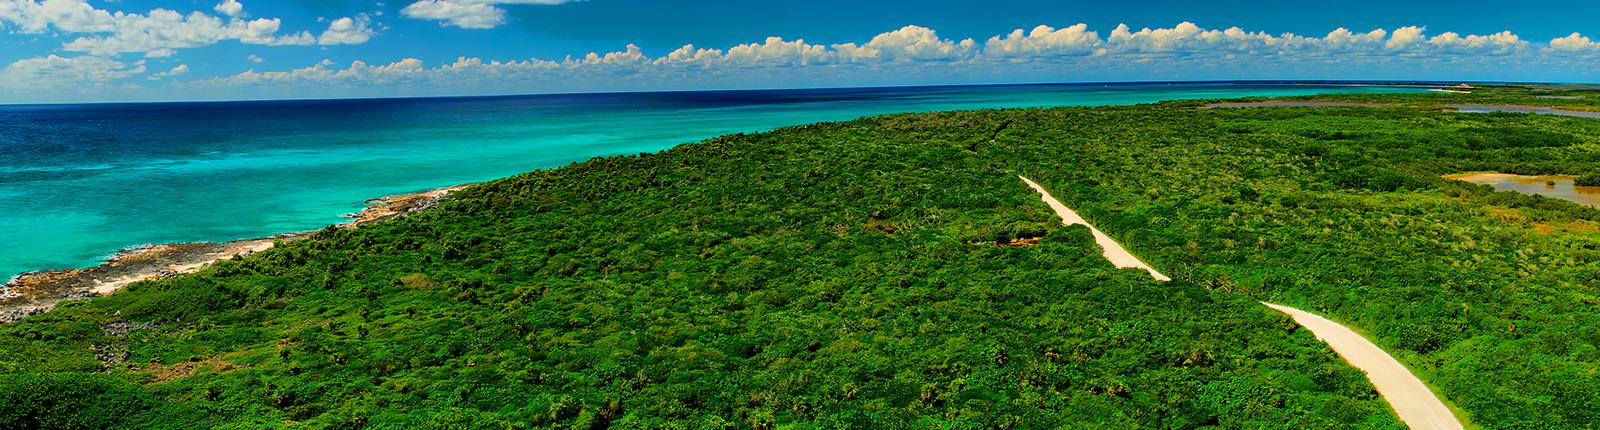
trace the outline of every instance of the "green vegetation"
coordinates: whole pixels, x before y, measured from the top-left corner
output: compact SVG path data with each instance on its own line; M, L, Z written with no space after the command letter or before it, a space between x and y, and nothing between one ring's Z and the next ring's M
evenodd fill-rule
M1600 186L1600 174L1587 174L1589 175L1580 176L1575 179L1574 184L1578 186Z
M651 155L600 159L475 186L424 213L351 231L330 229L250 258L223 263L198 275L146 283L0 328L0 422L47 428L311 427L326 428L1401 428L1364 378L1289 319L1254 302L1267 299L1328 315L1371 335L1485 428L1590 428L1600 419L1600 209L1439 178L1464 171L1546 174L1583 172L1600 162L1600 121L1552 116L1444 113L1432 105L1455 95L1346 96L1397 103L1397 108L1192 109L1198 101L1127 107L1012 110L886 116L724 137ZM1116 270L1100 258L1085 228L1064 226L1015 175L1028 175L1176 281L1158 284L1140 270ZM1528 104L1549 101L1509 88L1495 95ZM1034 246L995 246L993 242L1042 237Z

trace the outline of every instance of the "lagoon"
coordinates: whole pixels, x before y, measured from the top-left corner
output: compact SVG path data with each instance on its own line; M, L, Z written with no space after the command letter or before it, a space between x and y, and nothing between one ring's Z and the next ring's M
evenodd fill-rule
M1489 185L1500 191L1507 191L1551 197L1600 208L1600 186L1575 186L1575 176L1563 175L1531 176L1496 173L1473 173L1469 174L1446 176L1448 178Z

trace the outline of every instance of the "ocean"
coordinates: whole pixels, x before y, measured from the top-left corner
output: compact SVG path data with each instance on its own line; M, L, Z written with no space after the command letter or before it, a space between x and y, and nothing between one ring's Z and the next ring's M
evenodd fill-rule
M1237 83L1191 83L1187 84L1080 84L681 92L407 99L0 106L0 281L29 270L90 267L122 248L141 244L233 240L312 230L343 221L340 215L358 211L372 198L508 176L602 156L656 151L725 134L891 113L967 109L1134 104L1180 99L1422 91L1400 87Z

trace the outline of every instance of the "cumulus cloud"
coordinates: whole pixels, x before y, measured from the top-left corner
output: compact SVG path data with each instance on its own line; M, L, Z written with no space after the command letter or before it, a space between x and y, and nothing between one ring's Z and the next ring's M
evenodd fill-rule
M391 95L398 84L417 95L483 92L527 92L605 89L679 89L725 87L731 82L766 84L779 81L796 85L931 83L926 77L964 76L968 81L1047 80L1184 79L1278 79L1311 76L1338 79L1420 79L1442 75L1416 76L1417 70L1447 70L1453 80L1495 76L1509 66L1529 70L1571 70L1600 59L1600 44L1578 33L1544 43L1530 43L1509 32L1481 35L1429 34L1424 27L1360 30L1339 28L1318 36L1256 32L1235 27L1217 29L1186 22L1167 28L1132 29L1124 24L1102 34L1083 24L1056 27L1043 25L976 40L943 38L934 29L909 25L857 42L827 44L776 36L724 48L687 45L655 55L632 43L614 52L595 52L558 59L501 60L463 57L449 63L427 64L415 58L387 61L322 62L291 70L250 70L229 76L202 79L182 84L220 94L254 88L267 95L294 94L286 88L304 88L321 96L336 88L358 95ZM323 33L280 34L275 21L265 21L253 32L240 29L240 42L308 44L361 43L376 33L367 15L331 20ZM106 56L90 51L84 58L35 59L38 63L82 61L78 68L56 67L67 70L101 70L100 76L116 78L143 64L107 63ZM164 43L135 44L139 49L167 45L190 39L149 32ZM169 17L170 29L197 18ZM509 3L441 1L492 6ZM224 26L261 21L229 20ZM156 47L146 55L166 54ZM17 70L40 69L34 64Z
M871 62L876 61L897 62L947 61L969 58L976 50L976 45L973 40L967 39L957 42L940 38L933 29L912 25L890 32L877 35L865 44L858 46L853 43L840 44L832 46L842 60L854 62Z
M339 18L331 21L328 27L318 38L318 43L322 45L339 45L344 44L353 45L367 43L377 32L371 28L371 21L369 17L363 14L353 18L349 17Z
M826 46L806 43L803 39L787 41L780 37L769 37L764 42L743 44L732 47L725 54L718 56L706 55L713 60L720 61L720 64L708 64L712 66L724 65L744 67L798 66L828 64L833 61L834 55Z
M189 73L189 66L186 64L181 64L167 71L152 74L148 79L153 80L157 80L183 75Z
M908 26L878 35L865 42L827 45L776 36L723 49L686 45L656 57L631 44L621 51L589 54L555 61L535 59L512 61L498 61L464 57L452 63L429 67L415 59L376 65L358 61L340 69L328 62L285 72L246 72L231 77L211 80L208 84L262 84L304 82L340 82L359 84L378 82L431 82L443 85L453 82L549 82L602 79L608 76L690 76L705 77L754 70L792 71L811 70L819 74L909 67L987 70L1037 62L1077 61L1086 66L1110 69L1151 66L1150 61L1183 62L1221 68L1231 64L1324 64L1346 69L1359 64L1383 64L1398 57L1412 61L1442 61L1459 58L1536 53L1541 50L1600 51L1600 44L1576 34L1537 47L1508 32L1485 35L1441 34L1429 37L1423 27L1354 31L1340 27L1320 37L1245 31L1239 28L1208 29L1186 21L1170 28L1145 28L1136 31L1122 24L1103 37L1083 23L1059 28L1044 25L992 37L980 44L971 39L953 40L940 37L932 28Z
M233 85L251 85L267 83L309 83L335 81L352 82L369 85L388 84L405 81L410 77L426 72L421 61L413 58L409 58L397 62L381 65L370 65L361 61L356 61L344 68L335 68L334 63L328 60L323 60L311 66L282 72L276 71L257 72L252 70L225 78L212 80L209 82Z
M1366 32L1358 33L1345 28L1338 28L1322 38L1321 43L1324 49L1334 52L1368 51L1387 48L1390 40L1388 31L1381 29L1376 29Z
M271 45L306 45L315 42L309 33L277 35L282 23L277 19L236 20L224 21L217 17L196 12L185 15L175 11L156 9L147 15L131 14L120 14L116 20L110 34L80 37L62 45L64 50L103 56L129 52L148 52L163 49L181 49L213 45L225 40L234 40L248 44Z
M229 40L258 45L310 45L320 40L309 32L279 34L283 22L277 18L243 19L244 5L237 0L224 0L212 8L222 16L195 11L187 14L167 9L154 9L144 14L106 11L89 5L86 0L9 0L0 3L0 27L9 27L24 33L42 33L52 30L66 34L89 34L71 40L62 45L63 50L105 57L124 53L143 52L150 57L171 56L174 50L206 46ZM326 33L332 43L363 43L373 35L368 20L363 16L361 20L344 19L335 21Z
M636 52L638 47L629 46L631 63L670 66L696 65L704 67L727 67L740 68L794 66L815 66L846 63L909 63L950 61L971 58L977 51L977 45L969 39L958 42L940 38L932 29L916 26L908 26L898 30L878 35L863 44L849 43L832 45L812 44L803 39L787 40L778 36L769 37L761 42L736 45L726 50L702 48L686 45L658 58L647 58ZM584 59L605 58L610 55L591 54Z
M94 56L62 57L53 55L42 57L35 57L17 61L0 70L0 87L43 89L66 87L81 87L87 85L102 84L142 74L146 71L145 62L141 60L131 65L112 59Z
M1577 33L1572 33L1571 35L1555 39L1550 42L1549 46L1552 50L1566 53L1587 51L1592 52L1600 51L1600 42L1596 42L1587 37Z
M247 60L253 63L260 64L266 61L264 58L254 54L250 54L252 55L247 56Z
M169 49L191 48L212 45L225 40L234 40L249 44L274 45L301 45L309 43L304 35L278 36L281 22L277 19L237 20L224 21L217 17L196 12L185 15L175 11L156 9L147 15L131 14L119 14L109 34L80 37L63 44L64 50L104 56L130 52L147 52Z
M1025 34L1021 28L1005 35L992 37L984 44L983 53L988 56L998 58L1049 57L1093 54L1103 43L1097 32L1089 31L1087 25L1082 23L1058 29L1045 25L1040 25Z
M470 29L485 29L497 27L505 22L505 10L499 6L506 5L560 5L578 0L419 0L402 9L401 14L410 18L441 21L446 25Z
M104 32L113 30L115 18L111 12L94 8L84 0L9 0L0 4L0 24L8 25L23 33L43 33L52 28L64 32Z
M1138 55L1184 55L1231 54L1275 54L1293 51L1320 43L1323 48L1337 50L1347 49L1370 38L1370 34L1357 35L1344 28L1337 29L1320 39L1288 34L1277 36L1261 32L1249 32L1237 27L1219 30L1202 28L1192 22L1183 22L1171 28L1145 28L1134 32L1126 24L1116 27L1105 40L1105 49L1099 53Z
M243 9L243 5L237 0L224 0L213 7L215 11L226 16L232 17L241 16Z
M1487 35L1473 35L1463 36L1453 32L1447 32L1429 39L1428 44L1448 53L1484 55L1504 55L1516 53L1529 48L1529 43L1522 40L1516 35L1508 31Z
M1406 50L1426 41L1426 39L1423 35L1425 30L1423 27L1411 26L1395 29L1389 39L1385 44L1385 48L1392 51Z
M569 58L564 64L568 66L580 66L587 63L592 64L609 57L614 60L626 58L629 63L637 65L646 64L667 67L738 68L813 66L834 63L837 55L825 45L811 44L802 39L788 40L774 35L761 42L740 44L725 50L710 48L699 48L693 45L685 45L663 56L652 59L645 56L633 45L629 45L623 56L592 53L584 57L583 61L575 61Z

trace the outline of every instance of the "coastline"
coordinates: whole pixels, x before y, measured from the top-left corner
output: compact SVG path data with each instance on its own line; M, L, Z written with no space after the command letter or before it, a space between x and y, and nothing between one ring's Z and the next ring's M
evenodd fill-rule
M95 297L113 293L133 283L154 279L161 279L197 272L216 262L240 256L247 256L267 250L282 242L304 239L313 232L292 232L265 237L222 242L196 242L140 245L122 249L97 266L79 269L45 270L23 273L5 282L0 290L0 324L21 320L29 316L49 311L64 302ZM366 201L367 206L360 212L342 215L352 220L333 225L338 228L352 229L368 224L395 218L432 207L448 195L473 184L462 184L411 193L388 196Z

